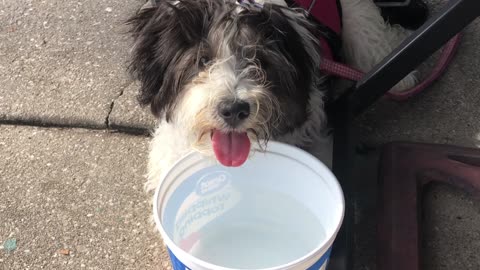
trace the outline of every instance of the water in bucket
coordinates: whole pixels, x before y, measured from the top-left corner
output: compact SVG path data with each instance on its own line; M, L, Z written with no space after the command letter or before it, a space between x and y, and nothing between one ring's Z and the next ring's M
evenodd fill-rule
M214 166L200 171L192 175L180 185L172 195L167 203L164 219L167 230L177 245L187 252L204 261L224 267L242 269L256 269L273 267L293 261L306 255L320 245L327 237L320 221L314 213L298 200L277 189L264 185L265 181L249 178L244 169L240 176L237 170Z

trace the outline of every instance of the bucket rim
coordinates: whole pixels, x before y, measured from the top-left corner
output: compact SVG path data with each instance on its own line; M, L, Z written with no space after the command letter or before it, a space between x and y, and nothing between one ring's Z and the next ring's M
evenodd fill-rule
M315 263L317 259L324 255L332 245L340 229L343 222L345 211L345 198L341 187L337 179L328 167L315 157L309 153L301 149L288 144L275 141L269 141L266 149L262 150L257 146L254 148L264 153L271 153L285 155L308 167L313 167L314 171L328 179L330 187L334 189L339 198L340 205L338 205L340 213L336 229L331 234L318 244L318 246L303 256L292 261L281 265L266 268L256 269L259 270L292 270L302 266L308 262ZM164 229L160 220L161 214L158 207L164 205L163 199L159 203L160 191L164 185L164 180L156 187L153 199L153 211L155 224L161 235L165 244L178 259L188 267L195 265L194 269L211 270L247 270L244 269L224 267L207 262L196 257L183 250L175 243ZM177 161L174 164L162 177L164 179L171 177L171 175L179 165L189 161L195 157L200 160L204 160L208 158L202 157L200 153L193 151L185 155ZM298 156L304 159L308 159L309 164L313 164L313 166L307 164L296 158Z

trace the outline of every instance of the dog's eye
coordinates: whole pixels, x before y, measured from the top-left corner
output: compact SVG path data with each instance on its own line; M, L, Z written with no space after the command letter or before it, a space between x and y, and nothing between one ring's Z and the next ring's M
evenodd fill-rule
M199 66L204 67L208 65L210 61L210 59L208 57L204 56L203 58L202 56L199 60Z

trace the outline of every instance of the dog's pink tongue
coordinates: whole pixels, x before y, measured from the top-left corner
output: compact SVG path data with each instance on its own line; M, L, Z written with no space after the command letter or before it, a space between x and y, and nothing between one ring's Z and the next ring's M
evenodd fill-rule
M219 131L214 131L212 138L212 143L215 154L217 159L221 164L225 166L236 167L241 166L245 162L248 157L250 150L250 141L246 133L239 133L233 132L227 133L223 133Z

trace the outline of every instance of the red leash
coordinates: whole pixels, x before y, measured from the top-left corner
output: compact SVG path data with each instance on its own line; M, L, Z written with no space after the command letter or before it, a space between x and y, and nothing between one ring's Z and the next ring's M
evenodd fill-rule
M456 34L443 48L440 57L432 71L424 80L412 88L397 92L387 92L386 96L392 100L403 101L419 93L429 86L441 76L453 58L460 42L461 38L461 34ZM353 81L359 81L366 74L358 70L348 66L331 60L323 59L320 67L322 71L334 76Z

